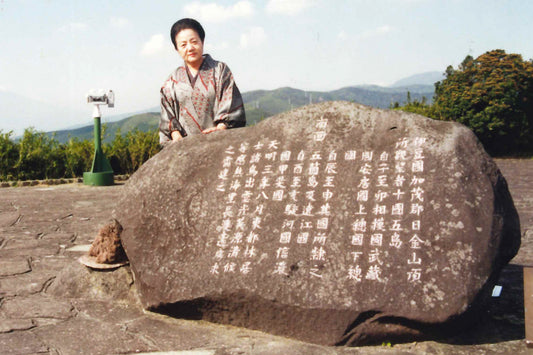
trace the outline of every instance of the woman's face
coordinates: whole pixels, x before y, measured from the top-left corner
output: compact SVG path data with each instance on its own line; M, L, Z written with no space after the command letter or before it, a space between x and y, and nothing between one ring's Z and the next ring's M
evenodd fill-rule
M191 29L182 29L176 36L176 40L177 50L180 55L183 59L187 65L191 66L197 69L201 65L203 58L202 59L203 51L203 44L197 32Z

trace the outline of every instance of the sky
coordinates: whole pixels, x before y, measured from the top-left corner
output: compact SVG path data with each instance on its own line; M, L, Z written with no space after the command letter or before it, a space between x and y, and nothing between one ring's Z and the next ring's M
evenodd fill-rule
M14 93L68 111L79 113L68 116L57 115L57 119L34 123L31 118L17 124L48 130L61 128L87 122L91 125L92 108L85 99L88 90L101 88L113 89L116 99L115 107L103 110L104 116L138 111L158 106L160 87L172 70L183 63L171 43L169 32L173 23L183 17L191 17L201 21L206 33L204 52L229 65L241 92L262 89L269 90L287 86L304 90L328 91L348 86L371 84L386 86L411 75L431 71L444 71L448 65L456 66L468 55L475 57L494 49L503 49L508 53L519 53L526 59L533 59L532 25L533 1L527 0L238 0L212 1L184 0L0 0L0 93ZM0 130L10 129L14 123L2 114L6 107L0 107Z

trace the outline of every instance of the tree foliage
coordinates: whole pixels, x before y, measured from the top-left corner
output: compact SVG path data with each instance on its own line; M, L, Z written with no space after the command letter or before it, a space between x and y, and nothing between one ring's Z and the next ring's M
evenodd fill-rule
M65 155L65 177L72 178L83 176L83 172L90 171L92 164L94 149L94 141L80 140L77 138L70 138L65 145L66 154Z
M144 132L137 129L128 132L124 135L118 130L112 142L108 144L103 144L103 150L109 161L114 171L120 171L126 174L130 174L134 172L147 160L154 155L160 150L158 133L150 132Z
M507 54L502 50L493 50L482 55L475 59L468 55L456 70L450 65L446 71L446 79L436 84L436 90L434 100L434 116L443 120L452 120L464 124L472 129L484 145L488 152L494 155L501 155L533 151L533 62L523 60L520 54Z
M53 138L48 137L45 132L36 132L33 128L25 129L23 137L19 144L19 155L15 167L18 179L24 180L39 179L48 179L60 175L64 171L65 153L64 146L60 144Z
M17 162L19 154L19 145L15 144L11 139L13 132L11 131L4 134L0 129L0 180L13 180L16 174L15 170L15 166Z
M131 164L131 171L133 172L137 170L142 164L152 156L156 154L159 150L159 134L153 134L150 132L144 132L136 129L127 133L126 137L128 141L129 152L129 156Z
M22 138L17 143L11 139L12 132L4 133L0 130L0 181L15 180L25 180L80 177L87 171L91 169L94 152L94 141L76 139L71 137L66 143L60 143L53 137L49 137L45 132L37 132L32 127L25 130ZM103 151L109 160L116 175L131 174L137 170L143 163L160 151L158 133L153 131L149 132L135 130L123 135L118 132L111 143L103 144Z
M405 105L400 106L399 102L395 102L390 108L396 110L401 110L406 112L410 112L422 115L428 117L432 118L436 118L434 107L433 105L427 103L427 99L423 96L421 100L416 99L412 101L409 91L407 94L407 99Z

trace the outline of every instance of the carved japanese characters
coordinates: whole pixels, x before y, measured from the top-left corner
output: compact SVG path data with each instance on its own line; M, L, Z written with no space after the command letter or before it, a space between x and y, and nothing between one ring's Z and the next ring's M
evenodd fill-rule
M453 123L436 121L413 114L375 109L351 103L336 102L309 106L274 117L253 127L185 139L167 147L129 179L114 214L123 227L122 240L144 306L181 317L228 323L322 344L351 344L427 335L430 328L447 323L479 305L500 269L518 250L520 239L518 218L504 180L496 166L467 128Z

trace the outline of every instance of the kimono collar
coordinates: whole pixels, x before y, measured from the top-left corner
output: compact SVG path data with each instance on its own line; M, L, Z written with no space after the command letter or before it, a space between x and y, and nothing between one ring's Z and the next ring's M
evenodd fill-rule
M214 62L213 61L212 57L208 54L204 54L202 63L199 68L198 71L199 73L199 71L207 69L210 65L209 66L210 62ZM186 63L184 63L183 66L187 71L187 72L191 72L190 71Z

